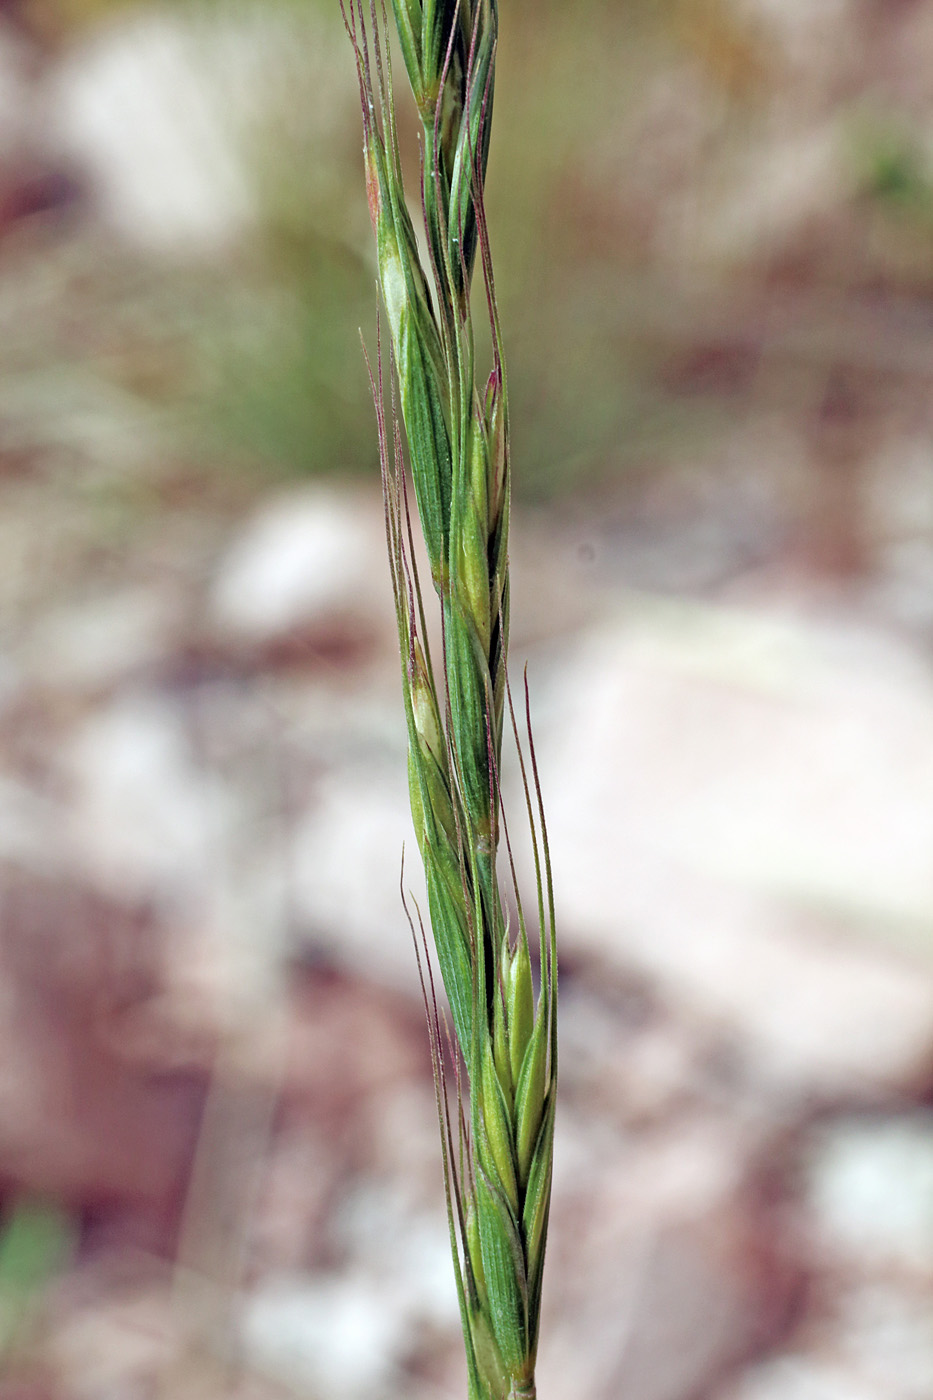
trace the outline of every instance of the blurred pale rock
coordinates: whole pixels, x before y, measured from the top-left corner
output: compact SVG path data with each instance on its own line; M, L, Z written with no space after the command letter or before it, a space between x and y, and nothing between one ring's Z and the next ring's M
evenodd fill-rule
M833 1342L837 1353L850 1359L854 1369L869 1378L878 1388L892 1387L907 1400L926 1400L933 1392L933 1319L930 1314L928 1281L921 1287L911 1287L898 1280L888 1280L880 1276L864 1284L847 1289L837 1309Z
M589 637L551 683L539 743L565 948L583 947L623 968L634 966L753 1046L769 1070L813 1089L902 1084L922 1072L933 1043L933 685L928 666L900 642L861 632L695 606L633 602L628 615Z
M933 548L930 543L931 535L925 527L923 538L895 540L889 547L880 552L880 569L875 594L878 603L885 613L908 627L915 629L919 635L929 635L933 628Z
M66 1313L52 1332L48 1345L48 1356L59 1383L74 1400L97 1400L103 1396L130 1395L151 1390L156 1386L177 1344L168 1289L150 1288L144 1291L129 1290L121 1297L98 1301L97 1306L78 1307Z
M805 0L739 0L739 9L767 27L768 38L776 42L798 77L801 70L821 72L824 84L826 70L839 63L841 57L849 58L856 47L853 36L857 28L857 0L826 0L817 7Z
M232 795L195 760L181 710L169 701L147 693L129 693L98 709L74 734L65 754L65 767L72 784L71 832L74 845L102 885L141 898L198 885L221 865L224 844L236 814Z
M169 1392L175 1400L283 1400L294 1393L245 1371L219 1352L193 1351L188 1342L177 1296L173 1295L168 1279L139 1286L117 1274L117 1279L83 1280L77 1291L78 1301L57 1309L61 1316L54 1316L45 1353L56 1384L52 1393L66 1395L75 1400L113 1400Z
M754 1142L738 1123L719 1117L695 1117L642 1136L594 1136L594 1122L565 1111L556 1148L550 1277L545 1293L540 1374L558 1395L586 1394L596 1400L677 1400L707 1392L711 1383L780 1329L794 1279L782 1262L755 1186Z
M210 596L211 617L222 632L248 643L259 643L307 626L333 614L371 608L373 597L386 593L382 520L371 505L322 489L289 492L264 505L233 543L217 574Z
M93 26L54 73L46 100L51 140L80 168L91 173L103 219L127 239L150 250L210 252L229 245L257 222L269 172L258 178L253 170L257 154L270 160L308 149L302 142L313 131L316 150L327 151L330 134L355 113L352 66L333 61L344 40L339 24L315 6L266 5L215 7L127 7L108 22ZM293 82L301 82L301 103L292 100ZM301 179L313 181L315 172L304 168Z
M237 158L234 127L223 118L219 94L205 78L204 35L162 13L142 10L134 19L106 25L73 53L56 74L49 97L51 131L69 157L93 174L98 200L106 221L130 240L158 248L216 248L247 227L253 214L243 163Z
M24 783L5 776L0 779L0 860L9 861L36 871L54 871L60 863L60 843L66 822L62 808Z
M865 1114L836 1118L811 1131L797 1180L800 1187L797 1245L810 1277L810 1305L780 1355L756 1367L722 1392L721 1400L871 1400L895 1395L899 1400L926 1400L933 1391L933 1324L929 1304L933 1264L933 1116L926 1109L898 1115Z
M919 1113L899 1118L863 1118L842 1120L825 1127L815 1139L807 1165L805 1197L817 1242L834 1258L850 1267L918 1270L933 1277L933 1114Z
M437 1125L434 1121L429 1153L416 1165L431 1164L434 1188L428 1212L412 1203L401 1164L393 1175L378 1182L366 1182L345 1200L341 1215L344 1226L339 1240L352 1259L381 1279L412 1322L456 1333L459 1325L459 1309L451 1264L449 1235L443 1211L436 1162Z
M232 760L231 771L209 762L200 742L197 718L185 701L147 691L128 690L92 712L73 732L63 752L63 766L72 799L63 827L68 849L100 888L120 898L150 902L162 911L166 924L165 978L179 1022L191 1025L197 1021L216 1030L237 1020L253 1019L273 1002L278 990L285 945L280 827L255 809L260 801L245 775ZM268 780L260 763L254 786ZM208 713L215 720L221 707L215 705Z
M755 1367L723 1392L720 1400L887 1400L926 1400L933 1391L933 1322L930 1317L928 1289L910 1288L900 1282L881 1279L861 1286L845 1287L828 1314L814 1320L805 1330L805 1344Z
M804 1355L781 1356L756 1368L740 1381L723 1392L723 1400L887 1400L893 1393L886 1388L879 1388L836 1360Z
M424 886L411 825L403 753L399 750L398 763L344 768L327 775L319 784L312 807L296 831L292 850L293 904L309 940L341 965L413 992L416 985L414 954L400 894L403 849L407 849L405 889L414 889L424 911L427 903L417 893Z
M29 635L22 663L27 678L42 685L78 691L99 691L124 680L168 654L175 635L177 619L172 600L156 589L133 589L67 605L45 615Z
M738 258L751 246L760 257L779 250L808 220L826 219L848 193L844 179L844 135L836 119L771 139L766 147L743 148L743 161L736 160L733 185L726 197L716 201L703 230L705 252L713 257Z
M391 1292L360 1279L343 1276L331 1279L298 1275L269 1277L244 1299L240 1334L246 1359L251 1366L293 1386L300 1393L322 1394L333 1400L368 1400L383 1395L409 1336L406 1315Z

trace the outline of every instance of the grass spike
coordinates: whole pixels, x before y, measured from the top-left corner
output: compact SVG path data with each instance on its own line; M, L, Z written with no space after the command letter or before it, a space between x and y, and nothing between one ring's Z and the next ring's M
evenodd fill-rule
M508 386L484 199L498 46L498 0L339 0L356 65L363 119L364 160L384 321L377 320L376 365L366 361L375 405L391 580L396 614L409 761L412 814L425 871L433 943L453 1026L441 1010L421 909L406 905L428 1022L452 1257L465 1341L469 1400L532 1400L551 1180L556 1084L556 945L550 861L525 683L526 740L522 740L508 680L510 473ZM508 734L517 748L535 870L541 975L535 992L526 920L500 784L503 738ZM422 266L404 188L387 17L390 10L420 122L420 203L426 238L427 267ZM436 667L430 653L425 599L415 560L413 514L418 513L439 608L441 645ZM492 346L492 364L478 381L471 287L478 263ZM497 868L499 841L504 840L508 871L504 893ZM513 896L518 921L508 922L506 895ZM454 1064L450 1081L445 1046Z

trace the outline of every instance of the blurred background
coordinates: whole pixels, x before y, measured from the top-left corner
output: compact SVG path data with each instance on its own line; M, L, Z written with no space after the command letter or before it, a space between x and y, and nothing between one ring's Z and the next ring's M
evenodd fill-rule
M562 948L562 1098L539 1384L545 1400L930 1400L933 1372L933 6L917 0L506 0L488 204L510 366L514 424L513 667L527 658L556 872ZM423 1014L399 891L401 847L410 837L395 639L383 550L373 420L358 332L373 343L375 295L353 66L334 0L1 0L0 37L0 1400L444 1400L465 1394Z

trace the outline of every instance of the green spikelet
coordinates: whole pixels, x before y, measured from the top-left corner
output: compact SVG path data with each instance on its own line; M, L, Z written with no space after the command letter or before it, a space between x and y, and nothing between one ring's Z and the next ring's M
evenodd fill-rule
M401 52L422 130L422 206L429 263L422 266L403 184L389 50L381 0L340 0L357 65L363 115L365 172L391 361L389 386L384 385L381 353L373 380L409 743L409 781L413 821L425 870L431 928L463 1073L457 1076L457 1111L449 1111L440 1015L422 971L431 1036L454 1267L466 1348L469 1400L532 1400L551 1182L557 1058L556 1021L557 978L553 902L545 825L529 728L530 778L511 704L506 673L509 609L508 551L510 471L507 385L483 201L492 109L498 22L496 0L390 0ZM536 992L523 903L513 883L518 928L510 933L497 867L502 817L498 782L507 709L519 756L537 879L540 984ZM426 638L424 603L412 555L405 454L443 626L443 666L435 673ZM477 385L470 283L480 267L492 334L492 367L481 393Z

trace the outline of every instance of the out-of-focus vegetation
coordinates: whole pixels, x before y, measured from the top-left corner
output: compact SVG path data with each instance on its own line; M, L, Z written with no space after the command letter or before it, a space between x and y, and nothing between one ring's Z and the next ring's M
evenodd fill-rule
M819 55L785 45L773 9L718 0L589 0L577 5L519 0L503 7L497 127L489 178L490 219L510 354L518 491L542 499L651 474L659 466L715 458L717 435L760 407L811 415L874 340L888 343L888 324L854 338L848 323L851 296L927 294L933 246L933 169L913 101L882 80L869 85L843 52L832 85L819 80ZM207 248L175 240L169 252L120 236L96 210L95 172L82 171L80 151L71 172L91 213L70 243L49 243L4 293L21 328L4 351L18 404L49 405L6 437L63 436L62 402L97 402L101 415L160 436L158 453L208 480L218 466L225 480L374 471L372 422L357 328L372 339L376 302L365 209L359 195L360 154L352 70L336 3L319 0L21 0L3 12L39 60L32 69L40 117L43 89L123 34L145 51L159 25L174 30L172 54L201 92L190 120L164 72L152 100L191 144L191 168L210 184L210 150L222 148L243 195L226 235ZM419 199L415 124L403 131L413 204ZM111 122L121 124L120 83L115 82ZM868 3L857 15L863 27L874 24Z
M336 4L267 0L182 0L160 7L111 0L24 0L12 13L49 64L70 61L98 39L155 12L173 16L184 32L189 61L202 64L207 101L242 173L253 217L218 251L174 250L170 260L107 245L106 231L72 263L71 289L90 334L77 349L87 369L161 417L197 459L280 474L372 470L370 411L356 328L372 331L375 297L358 179L359 153L349 69ZM586 5L518 4L504 7L499 119L490 175L490 212L512 361L520 490L547 495L608 474L708 425L710 404L683 400L665 381L669 345L654 323L651 302L676 296L678 248L666 250L651 222L658 197L697 200L738 111L754 107L767 76L760 37L721 0L634 0L627 5L591 0ZM660 105L661 135L644 131L646 98ZM411 140L412 199L417 200L417 153ZM678 83L687 88L686 101L668 99Z
M14 1203L0 1226L0 1360L7 1361L17 1348L26 1346L31 1313L49 1282L66 1263L73 1247L73 1231L67 1215L55 1204L27 1200Z

